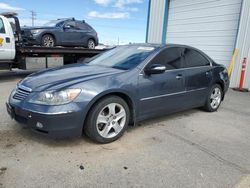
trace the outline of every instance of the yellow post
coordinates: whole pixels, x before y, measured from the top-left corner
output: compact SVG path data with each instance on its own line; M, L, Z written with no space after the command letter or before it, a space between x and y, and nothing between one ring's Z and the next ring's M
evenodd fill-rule
M228 75L230 76L232 72L233 67L235 63L236 58L238 54L238 51L240 51L236 48L232 57L230 64L228 68Z
M2 38L0 38L0 45L1 47L4 41L4 39Z

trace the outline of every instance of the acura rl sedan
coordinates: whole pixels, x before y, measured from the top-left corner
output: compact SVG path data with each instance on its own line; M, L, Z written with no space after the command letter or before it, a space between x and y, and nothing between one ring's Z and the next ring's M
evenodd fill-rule
M86 64L74 64L67 66L45 70L33 74L20 81L10 95L8 102L6 103L8 114L18 122L38 133L55 137L69 137L80 136L84 133L93 140L100 143L106 143L111 142L121 137L129 124L133 125L140 121L153 117L198 107L203 107L206 111L213 112L217 110L223 100L229 85L229 81L227 71L225 67L216 63L209 57L199 50L189 46L168 44L166 45L144 44L134 44L132 45L119 46L93 58Z

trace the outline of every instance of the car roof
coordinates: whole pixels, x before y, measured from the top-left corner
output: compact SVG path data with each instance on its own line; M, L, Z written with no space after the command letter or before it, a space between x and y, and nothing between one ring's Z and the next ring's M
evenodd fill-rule
M156 48L160 49L158 48L162 49L170 47L178 47L187 48L195 50L204 55L211 61L213 61L212 58L205 53L201 50L200 49L187 45L181 44L165 43L167 44L153 43L133 43L135 44L131 44L129 45L139 46L152 47Z
M206 54L203 51L195 47L187 45L181 44L165 43L167 44L153 43L137 43L133 44L130 45L144 46L146 47L146 46L150 47L161 48L161 49L169 47L179 47L192 49L200 52L204 54Z
M177 44L169 43L165 44L155 43L131 43L133 44L128 44L123 46L136 46L141 47L139 46L148 47L152 47L160 49L162 49L170 47L179 47L192 49L198 51L203 54L210 58L211 59L210 57L201 50L197 48L187 45L181 44Z
M153 47L158 47L162 48L169 47L181 47L192 48L197 49L195 48L194 47L182 44L177 44L169 43L165 44L155 43L133 43L128 45L137 46Z
M87 22L84 20L78 20L74 18L59 18L56 20L61 21L75 21L85 23Z

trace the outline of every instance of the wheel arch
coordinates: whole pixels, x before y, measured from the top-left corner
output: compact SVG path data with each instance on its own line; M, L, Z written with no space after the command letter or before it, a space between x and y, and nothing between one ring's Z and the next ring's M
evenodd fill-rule
M134 125L136 121L136 116L135 105L134 101L133 101L131 96L125 92L119 91L110 91L112 92L107 92L100 94L92 100L88 108L87 109L86 115L84 121L83 126L83 128L86 122L90 112L93 107L96 103L100 101L104 98L111 96L117 96L123 99L127 104L129 108L130 112L130 118L129 123L130 125Z
M96 46L98 45L97 40L96 41L95 37L90 36L87 40L87 44L89 40L93 40Z
M55 39L55 43L56 45L58 40L56 36L56 35L51 32L44 32L43 34L42 32L41 38L41 42L42 44L42 40L45 35L50 35Z
M217 84L221 87L222 91L222 102L224 99L225 92L224 94L225 91L224 89L225 87L223 81L218 80L213 83L215 84Z

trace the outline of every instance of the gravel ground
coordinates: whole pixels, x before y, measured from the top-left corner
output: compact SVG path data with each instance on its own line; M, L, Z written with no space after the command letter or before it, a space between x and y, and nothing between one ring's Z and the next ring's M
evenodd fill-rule
M16 122L10 119L5 108L5 103L10 92L21 78L17 75L13 76L6 75L0 79L0 187L101 187L220 187L250 187L250 94L230 90L218 112L210 113L195 109L141 122L138 126L129 128L121 139L111 144L102 145L94 143L85 137L65 140L56 140L45 138L19 126Z

